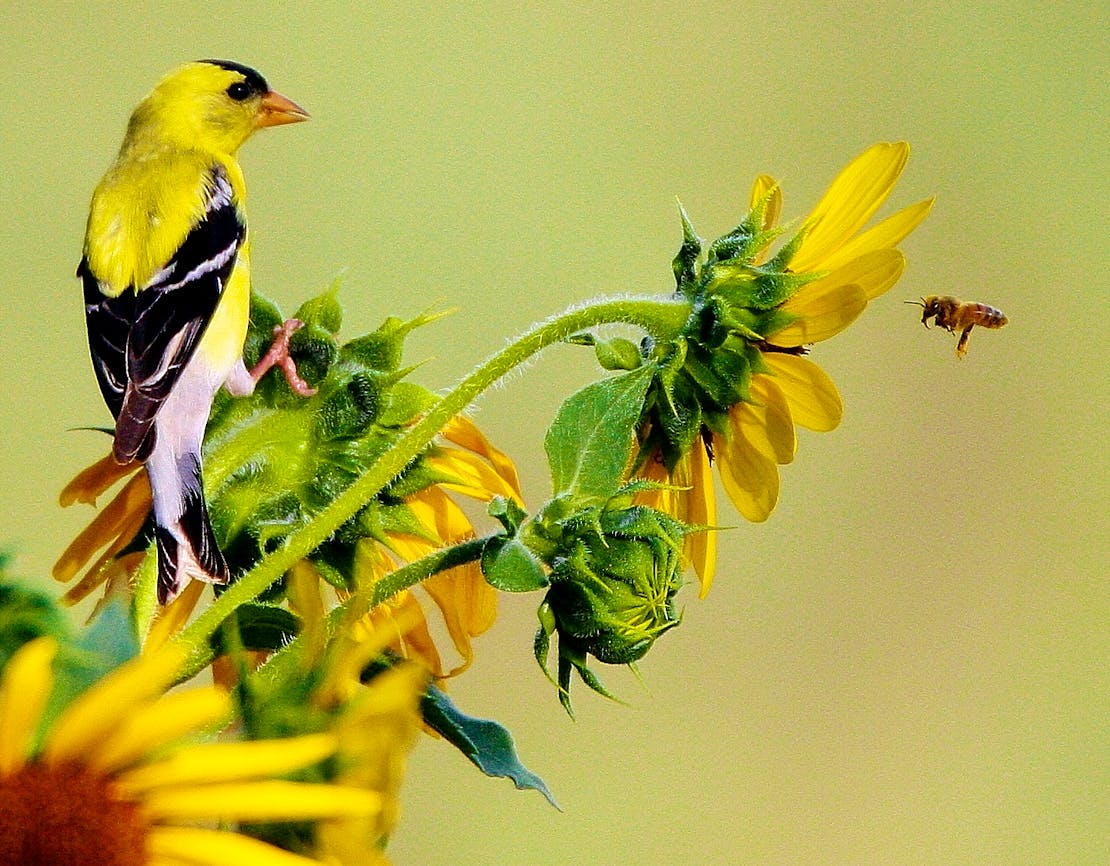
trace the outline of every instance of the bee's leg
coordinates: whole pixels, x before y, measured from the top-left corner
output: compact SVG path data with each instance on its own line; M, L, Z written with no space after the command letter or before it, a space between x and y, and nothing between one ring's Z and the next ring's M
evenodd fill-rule
M968 325L962 332L956 348L957 355L962 358L966 353L967 349L966 348L969 338L970 333L975 325Z

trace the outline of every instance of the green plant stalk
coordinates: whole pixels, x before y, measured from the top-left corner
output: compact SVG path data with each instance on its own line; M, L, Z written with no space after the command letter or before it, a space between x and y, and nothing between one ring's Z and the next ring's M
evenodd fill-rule
M573 309L537 326L483 363L441 399L358 479L302 528L290 534L283 545L242 576L175 638L189 647L194 654L207 654L208 639L233 610L257 597L297 562L311 553L404 469L455 415L471 403L479 394L536 353L580 331L605 324L622 323L637 326L661 341L674 337L686 323L690 310L689 301L653 298L626 298L602 301Z
M330 642L346 622L356 618L397 593L422 581L435 574L479 559L487 542L499 536L491 535L480 538L471 539L434 551L393 571L374 584L370 594L356 593L328 612L325 621L326 639ZM300 663L300 638L299 636L267 661L264 669L266 676L281 682L291 677L293 666ZM186 673L185 680L194 675L208 663L197 656L190 659L191 664Z

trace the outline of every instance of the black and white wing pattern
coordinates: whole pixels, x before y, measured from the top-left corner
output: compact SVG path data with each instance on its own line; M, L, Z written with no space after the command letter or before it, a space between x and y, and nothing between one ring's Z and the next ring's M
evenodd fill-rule
M214 312L233 269L246 232L226 170L218 165L209 172L204 215L188 234L168 262L145 285L133 287L112 298L102 292L99 281L84 258L77 271L83 282L88 335L93 364L105 401L117 419L114 446L115 458L122 463L146 459L154 445L154 418L190 359Z

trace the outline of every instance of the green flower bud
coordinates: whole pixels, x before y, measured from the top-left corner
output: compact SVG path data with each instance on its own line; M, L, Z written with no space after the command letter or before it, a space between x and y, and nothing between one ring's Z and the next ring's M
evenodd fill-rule
M575 669L591 689L610 696L585 663L588 655L606 664L631 664L644 656L660 635L680 623L674 607L674 597L682 583L681 543L688 528L670 516L643 506L626 506L626 497L617 496L602 509L589 507L560 521L562 531L555 555L551 559L550 586L540 610L541 627L535 644L536 658L545 671L551 634L558 634L560 698L569 711L570 672Z

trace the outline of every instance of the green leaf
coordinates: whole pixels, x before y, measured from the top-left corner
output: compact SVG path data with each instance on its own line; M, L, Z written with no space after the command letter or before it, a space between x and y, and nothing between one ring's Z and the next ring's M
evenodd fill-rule
M300 621L294 614L285 609L271 604L247 603L240 606L233 615L238 618L239 635L243 650L279 650L291 642L300 631ZM225 647L224 633L221 628L215 632L211 640L213 652L218 656L233 648Z
M49 635L62 640L68 630L65 616L47 595L18 583L8 582L4 567L6 562L0 561L0 670L6 665L11 656L24 644L42 635ZM0 560L6 559L0 552Z
M551 469L554 495L570 494L608 499L620 486L633 442L633 429L641 415L644 399L654 374L654 366L649 364L630 372L592 383L565 400L545 438L545 448Z
M493 721L469 716L461 712L441 690L432 684L422 700L421 709L425 723L454 745L473 763L488 776L509 778L518 790L531 789L539 791L553 807L561 810L544 781L521 764L510 732L501 725Z
M528 592L540 589L548 585L548 579L539 560L527 546L517 538L503 540L499 539L491 542L483 553L481 565L483 573L488 583L497 589L509 592Z

